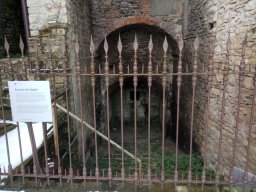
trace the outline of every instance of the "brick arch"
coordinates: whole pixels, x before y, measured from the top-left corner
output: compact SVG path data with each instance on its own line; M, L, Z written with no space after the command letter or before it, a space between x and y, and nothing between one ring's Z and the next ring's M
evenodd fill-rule
M118 29L119 28L124 27L128 25L141 24L153 26L158 26L159 24L160 23L156 20L152 18L138 16L138 17L123 18L118 20L114 22L114 28L112 29L113 31Z
M106 37L108 37L107 38L118 31L123 31L126 29L132 28L135 26L140 27L140 26L144 28L145 30L145 27L154 33L165 34L166 38L167 36L168 42L170 41L169 40L173 43L169 43L169 44L169 48L172 49L173 53L173 55L178 55L179 50L178 47L176 39L172 36L174 35L167 32L167 31L159 26L157 21L149 18L141 17L135 17L131 18L127 18L116 21L118 24L115 25L111 27L111 31L109 31L106 35L106 36L98 36L98 37L95 41L95 46L97 51L104 42L105 38Z
M159 20L157 20L151 17L139 16L135 17L122 18L114 20L110 20L106 21L106 29L105 27L104 31L98 31L98 34L96 35L95 44L97 48L104 40L105 36L109 36L112 33L122 28L128 27L134 25L142 25L154 28L160 31L162 31L169 36L171 36L176 42L176 38L177 34L174 34L170 32L167 32L162 26Z

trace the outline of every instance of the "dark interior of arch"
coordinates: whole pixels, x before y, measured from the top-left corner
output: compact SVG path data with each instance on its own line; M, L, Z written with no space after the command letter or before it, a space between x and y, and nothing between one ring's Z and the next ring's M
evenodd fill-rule
M164 53L163 48L163 44L165 36L166 36L168 43L168 51L167 55L168 63L173 63L173 57L176 57L178 54L178 50L176 41L168 34L163 30L158 27L141 24L136 24L132 25L129 25L118 29L110 33L106 38L108 42L109 48L108 55L108 59L110 70L115 66L117 70L119 59L119 55L117 46L118 42L119 34L122 42L122 62L123 66L127 69L128 65L131 73L134 61L134 50L133 45L135 38L135 34L136 34L138 42L137 59L139 70L142 70L143 66L146 71L148 65L149 55L148 46L150 38L150 35L152 35L153 46L152 57L153 68L158 65L160 71L163 61L163 57ZM96 58L99 63L104 67L105 60L104 43L104 39L99 46L96 52Z
M122 42L122 62L124 73L128 74L128 67L130 74L133 73L134 57L134 50L133 45L136 33L138 44L137 57L138 67L138 73L141 73L144 68L144 73L148 72L149 51L148 48L150 37L152 35L153 46L152 57L153 73L157 73L161 73L163 64L164 56L163 44L166 36L168 43L167 60L168 68L168 72L171 72L177 63L178 50L176 41L172 37L159 27L140 24L131 25L120 28L110 33L106 38L108 42L109 49L108 50L108 58L110 73L118 73L119 57L118 47L117 49L119 34ZM120 90L118 77L117 77L110 80L110 99L111 127L120 126ZM157 77L153 77L152 94L151 102L153 107L151 113L152 123L157 122L160 128L161 127L162 103L162 95L161 78ZM148 90L147 77L143 78L139 78L137 95L138 95L137 101L140 105L138 108L139 114L137 119L139 123L147 123L147 102L144 102L148 96ZM132 123L133 103L134 103L133 99L134 90L132 78L126 78L124 85L124 121L130 120L125 123ZM101 66L101 73L104 73L105 62L104 39L96 50L95 60L96 64ZM171 104L173 100L172 77L168 81L166 95L166 99L168 104L166 113L171 114ZM105 95L101 95L102 91L105 87L104 78L101 78L98 83L99 91L98 93L99 101L103 101L105 99ZM168 116L166 119L166 127L170 128L171 121ZM104 118L106 112L102 106L100 115ZM105 119L99 119L99 122L103 122L100 127L104 127ZM170 133L171 131L167 129L167 133Z

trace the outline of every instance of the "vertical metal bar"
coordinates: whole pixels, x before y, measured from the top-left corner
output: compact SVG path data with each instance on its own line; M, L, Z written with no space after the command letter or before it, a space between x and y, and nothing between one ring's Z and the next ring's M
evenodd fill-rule
M152 35L150 35L150 39L148 47L149 51L149 55L148 72L148 173L147 177L148 181L151 181L151 96L152 78L152 50L153 48Z
M37 152L36 144L34 134L33 127L31 122L28 122L27 125L30 138L32 151L34 166L33 171L35 175L39 174L40 172L40 168L41 170L39 160Z
M224 119L225 113L226 95L226 90L228 78L229 70L229 51L231 43L230 34L229 32L228 38L226 44L227 53L226 54L226 59L224 67L223 80L223 92L222 96L221 113L220 131L219 141L218 152L218 157L216 171L216 177L215 179L216 183L219 183L220 172L220 168L222 159L222 139L223 135Z
M13 182L12 172L13 173L11 162L10 160L10 156L9 145L8 138L6 124L4 108L2 104L1 108L2 106L3 119L4 127L5 137L7 153L8 161L8 172L11 177L11 182ZM12 64L10 60L9 49L9 44L5 36L5 47L7 55L8 62L9 76L9 80L14 80L13 75L13 71ZM1 103L3 103L2 90L2 78L1 80L1 88L0 86L1 90Z
M95 133L94 131L95 148L95 157L96 157L95 161L96 165L95 172L96 179L100 178L99 177L99 173L98 156L98 148L97 135L96 130L97 132L96 114L96 105L95 88L96 83L95 74L95 70L94 55L95 49L92 37L91 35L90 49L91 55L91 81L93 96L93 117L94 127Z
M194 44L195 53L194 60L193 70L192 79L192 99L191 114L190 131L190 152L189 165L188 178L189 184L192 180L192 173L191 169L192 159L192 145L193 135L194 117L194 111L195 93L195 89L197 81L197 67L198 69L197 62L198 52L197 52L199 45L199 40L197 35Z
M248 172L250 160L250 151L252 143L253 137L252 133L253 129L254 116L255 108L256 89L256 74L254 71L254 80L253 78L254 83L254 87L252 100L252 104L250 116L249 125L248 142L247 150L246 155L246 162L244 176L244 183L247 183L248 181ZM255 66L255 70L256 72L256 68Z
M48 159L48 145L47 138L48 140L47 135L47 125L44 121L42 124L43 133L44 147L45 163L45 173L47 178L47 182L49 186L49 172L48 161L47 163ZM37 42L35 42L34 47L35 51L36 49L35 68L35 79L37 80L41 80L40 69L39 63L38 60L38 46Z
M105 58L105 80L106 92L107 108L107 124L108 140L108 176L109 180L112 179L112 175L111 162L111 157L110 140L110 131L109 114L109 71L108 54L108 43L106 37L105 38L104 44Z
M19 146L20 152L21 166L21 173L23 177L23 183L24 181L25 171L24 167L24 163L22 149L21 138L20 133L20 129L18 121L17 123L17 128L18 136Z
M208 142L207 143L208 138L209 120L210 101L211 90L213 77L213 54L214 48L213 44L210 44L210 51L208 71L208 84L207 88L208 92L207 99L207 108L206 115L205 132L204 140L203 163L202 180L202 184L204 184L206 180L206 172L205 174L207 160L207 156Z
M135 39L133 47L135 52L134 55L134 60L133 73L133 77L134 95L134 137L135 157L135 166L134 179L135 181L138 180L138 175L137 168L138 170L137 159L137 100L137 91L138 79L137 75L138 71L137 62L137 52L138 46L137 37L135 33Z
M83 124L84 119L82 99L82 93L81 76L81 68L79 60L79 51L78 34L76 37L75 47L76 57L77 76L77 80L79 92L79 96L80 112L81 121L82 137L82 150L83 168L83 176L85 181L87 174L86 165L86 161L85 156L86 150L85 152L86 146L84 145L86 145L85 141L86 137L85 128Z
M236 164L235 160L237 151L236 152L238 136L238 132L240 120L240 116L241 98L241 94L243 86L244 81L245 67L245 50L247 43L247 37L246 35L246 39L244 39L242 47L242 56L240 64L239 71L238 95L237 105L236 118L235 134L233 144L232 168L233 170ZM231 181L229 181L233 183L234 176L234 172L231 170L230 174Z
M166 38L166 36L163 44L164 56L163 67L162 76L163 74L162 81L162 85L163 91L162 102L162 162L161 177L161 181L164 181L165 179L164 161L165 157L165 121L166 103L165 97L166 89L166 84L167 78L166 80L167 68L167 63L166 58L167 60L167 54L166 54L168 47L168 43Z
M40 172L41 167L40 169L39 157L38 157L36 144L34 134L32 123L33 122L27 122L27 125L30 139L32 151L34 167L33 168L33 173L35 174L36 184L37 182L37 176ZM28 80L27 75L27 67L24 61L24 44L21 37L20 38L20 44L19 44L22 56L22 80Z
M182 70L182 55L183 43L184 45L182 34L179 38L178 47L179 45L179 58L178 67L177 84L177 107L176 124L176 144L175 155L176 153L175 162L175 169L174 180L176 184L178 181L178 154L179 136L179 119L180 103L179 104L180 98L180 89L182 80L181 76Z
M59 137L58 130L57 116L56 103L56 94L55 75L54 66L52 60L52 51L50 42L50 38L48 36L48 47L49 57L50 73L50 77L52 86L53 96L53 108L52 106L53 114L53 122L54 134L55 152L56 157L57 155L58 165L58 172L60 183L62 183L62 181L61 177L62 173L60 159L59 142L59 140L58 135Z
M124 160L124 124L123 120L124 116L123 107L123 80L124 82L123 73L122 56L122 44L120 36L120 33L119 36L118 46L119 56L119 78L120 92L120 96L121 114L121 137L122 155L122 160L121 177L123 179L125 179Z
M65 97L66 103L67 115L67 119L68 137L68 144L69 162L69 172L71 179L73 176L72 159L71 141L71 135L70 124L69 111L70 113L69 106L69 95L68 93L69 89L68 85L69 81L68 76L67 62L66 51L65 39L63 39L62 42L62 54L64 59L63 72L64 81Z

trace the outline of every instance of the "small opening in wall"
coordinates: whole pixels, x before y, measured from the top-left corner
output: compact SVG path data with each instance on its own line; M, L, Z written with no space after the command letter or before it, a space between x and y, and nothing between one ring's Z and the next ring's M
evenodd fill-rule
M209 25L209 30L211 30L215 27L215 23L217 22L210 22Z

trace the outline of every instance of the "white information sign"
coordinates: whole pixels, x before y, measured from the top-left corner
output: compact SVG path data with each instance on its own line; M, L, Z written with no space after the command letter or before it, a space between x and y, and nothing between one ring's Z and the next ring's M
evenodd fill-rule
M51 105L50 88L49 81L9 81L8 84L11 104L11 108L13 121L22 122L52 122L52 114Z

